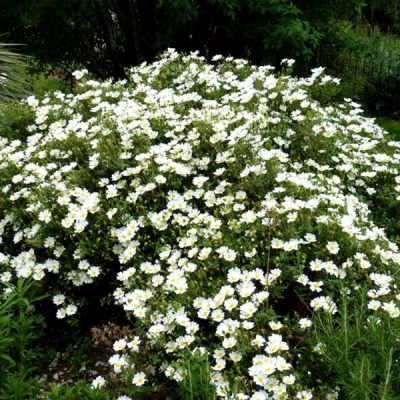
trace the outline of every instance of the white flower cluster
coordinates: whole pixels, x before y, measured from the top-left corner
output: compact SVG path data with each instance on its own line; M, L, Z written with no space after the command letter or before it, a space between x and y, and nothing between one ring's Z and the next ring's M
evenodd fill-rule
M349 100L338 106L322 107L312 96L312 88L336 82L317 68L309 78L298 79L273 74L270 67L251 67L243 60L215 58L216 66L209 65L198 55L181 56L170 49L158 62L131 69L129 82L100 82L84 79L87 70L74 74L81 86L77 95L57 93L40 101L32 97L26 101L36 111L36 122L26 143L0 139L1 213L0 225L2 281L10 281L14 276L44 280L49 273L56 274L66 293L55 292L53 299L59 318L76 313L79 298L67 304L68 287L89 284L103 275L117 283L113 298L132 316L144 334L116 342L110 362L116 373L130 368L133 384L139 386L155 379L160 370L176 382L185 378L184 360L204 345L211 364L210 379L220 398L252 399L313 398L308 387L298 390L301 384L296 377L286 323L279 321L284 303L283 289L293 287L307 296L311 313L324 312L334 315L338 309L337 299L324 288L359 281L369 285L370 312L386 312L393 318L399 315L397 286L390 272L398 269L400 257L397 247L386 238L385 233L372 222L367 197L374 194L375 176L391 176L398 184L399 143L385 144L391 155L385 154L384 133L372 120L361 116L359 105ZM164 363L137 370L130 355L150 350L163 355ZM298 336L314 327L311 315L294 315ZM106 384L101 376L92 383L95 388ZM238 382L253 382L232 393ZM234 364L237 377L229 371Z

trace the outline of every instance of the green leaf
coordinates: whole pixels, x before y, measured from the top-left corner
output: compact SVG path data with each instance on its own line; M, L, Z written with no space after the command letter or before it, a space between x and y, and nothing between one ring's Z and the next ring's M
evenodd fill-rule
M9 356L5 354L0 354L0 358L1 358L7 361L12 365L10 366L15 366L16 364L14 360Z

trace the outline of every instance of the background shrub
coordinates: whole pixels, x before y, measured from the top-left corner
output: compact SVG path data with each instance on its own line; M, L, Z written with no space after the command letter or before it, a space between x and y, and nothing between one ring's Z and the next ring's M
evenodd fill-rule
M35 115L32 109L25 103L18 101L10 101L0 105L0 136L12 140L18 140L25 141L29 133L28 127L35 122Z
M396 116L400 107L398 95L400 72L399 66L400 54L400 44L398 36L387 32L383 33L378 27L364 24L353 24L349 22L340 22L336 31L335 47L325 52L321 60L322 65L326 66L331 73L342 78L341 96L356 98L373 115L389 115Z

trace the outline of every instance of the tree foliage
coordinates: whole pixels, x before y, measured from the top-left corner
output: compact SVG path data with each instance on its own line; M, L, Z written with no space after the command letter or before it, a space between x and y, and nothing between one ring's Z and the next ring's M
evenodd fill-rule
M184 52L199 50L209 59L216 54L230 55L237 58L246 58L255 63L270 63L275 64L283 58L296 58L298 65L317 66L320 49L328 47L334 36L331 31L336 29L335 21L345 18L351 20L362 17L365 4L362 0L333 0L326 2L314 0L102 0L38 0L34 2L27 0L0 0L0 31L9 32L10 40L26 43L26 51L32 55L41 68L58 66L68 71L79 66L86 68L99 77L122 77L127 67L153 61L159 52L170 46ZM389 0L373 0L375 9L384 7Z
M365 6L364 14L367 21L371 24L376 25L382 30L386 32L399 34L400 30L400 0L369 0Z

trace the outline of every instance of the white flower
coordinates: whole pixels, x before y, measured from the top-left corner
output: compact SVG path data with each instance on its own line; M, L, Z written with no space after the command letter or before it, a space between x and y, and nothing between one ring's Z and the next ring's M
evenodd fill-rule
M210 247L205 247L207 248L203 248L198 254L197 257L199 260L203 260L207 259L212 250Z
M323 282L321 281L317 281L319 282L308 282L308 284L310 288L311 291L319 292L322 291L321 286L323 286Z
M271 321L270 323L269 321L269 325L272 330L278 330L282 328L283 326L283 324L282 323L278 321L278 322Z
M75 305L71 304L67 306L65 311L67 315L74 315L76 313L77 309L77 307Z
M309 233L305 235L304 238L307 243L311 243L316 242L316 236L313 234L311 234Z
M274 249L278 249L283 248L284 244L284 242L282 240L278 239L272 239L271 243L271 247Z
M167 180L164 176L160 175L157 175L155 178L156 183L161 184L166 183L167 181Z
M240 280L242 276L242 273L240 269L236 267L234 268L229 269L227 278L229 283L234 283Z
M44 247L49 248L53 248L55 244L55 239L53 237L50 237L46 238L46 239L44 243Z
M96 389L96 388L100 388L104 386L106 382L104 378L101 376L97 376L92 382L92 387Z
M267 392L263 391L257 391L253 393L253 394L250 398L250 400L265 400L269 398L269 396Z
M53 302L55 305L59 305L63 304L65 300L65 296L61 294L59 294L54 296L53 297Z
M107 188L106 193L106 197L107 199L112 198L118 195L118 186L116 185L108 185Z
M257 218L256 212L255 214L254 211L250 210L242 214L241 219L240 219L242 222L250 224L255 222Z
M93 266L89 268L87 272L88 276L92 278L98 277L100 274L100 268L96 266Z
M57 310L56 317L60 319L61 319L65 318L67 314L66 315L66 311L65 308L60 308L62 309Z
M294 375L287 375L282 378L283 383L287 384L285 385L290 385L294 383L296 379Z
M201 188L204 184L205 182L209 180L209 178L207 177L202 176L198 176L194 178L193 179L193 184L197 187Z
M74 76L76 80L81 80L84 75L88 74L88 70L86 69L81 69L83 70L79 70L72 72L73 77Z
M236 258L236 252L233 250L229 249L223 256L226 261L230 261L230 262L235 260Z
M199 318L203 319L207 319L208 315L209 317L210 312L210 308L206 307L202 307L198 312L197 314Z
M299 324L302 329L308 328L308 327L312 326L312 321L310 319L306 318L302 318L299 320Z
M125 357L123 355L115 354L107 361L113 366L114 370L114 372L119 373L121 372L123 366L127 365L127 361Z
M45 223L49 223L51 221L52 213L48 210L44 210L40 212L38 218L39 220L45 222Z
M12 274L8 271L5 272L0 275L0 280L3 282L9 282L11 280L12 276Z
M298 214L297 212L292 212L287 215L287 221L290 223L296 221Z
M242 322L242 325L243 329L248 330L252 330L254 328L255 324L254 322L248 321L246 320Z
M216 371L220 371L224 369L226 365L226 361L224 360L225 359L220 358L216 359L216 365L211 368Z
M315 261L311 261L310 266L311 271L318 271L322 270L324 266L321 260L316 259Z
M15 244L20 242L22 240L23 236L23 232L19 231L21 232L17 232L14 236L13 242L15 243Z
M257 309L254 304L255 303L249 302L247 302L240 306L240 318L242 319L246 319L251 318L254 313L255 313Z
M114 209L111 209L106 213L107 217L111 220L112 218L118 210L117 208L112 208Z
M223 340L222 346L225 348L231 348L235 346L237 341L235 337L228 337Z
M230 352L229 355L230 359L234 362L238 362L241 361L242 357L242 355L238 352Z
M224 301L224 306L226 310L231 311L238 305L238 300L237 300L234 298L229 298Z
M368 260L364 259L359 261L360 268L365 269L367 269L371 267L371 263Z
M219 322L220 322L224 319L225 315L224 312L218 309L217 309L212 312L211 317L214 321Z
M326 246L327 250L328 248L329 253L333 254L337 254L338 253L340 248L337 242L328 242L328 244Z
M381 302L377 300L371 300L368 304L368 308L374 310L374 311L380 308L381 306Z
M121 339L114 342L113 347L114 351L120 351L124 349L127 345L127 343L125 339Z
M297 282L298 282L305 286L306 285L308 284L309 280L309 279L306 275L302 274L297 278Z
M256 287L253 283L252 281L245 281L237 286L237 290L241 298L246 298L252 295L256 289Z
M313 398L313 397L312 393L305 391L300 391L302 392L298 392L296 396L296 399L305 400L309 400Z
M71 227L74 223L74 219L67 217L68 218L64 218L61 222L61 224L64 228L68 228Z
M132 383L136 386L143 386L144 384L147 380L146 374L142 372L140 372L135 374L132 380Z
M260 335L255 335L257 336L253 339L251 343L253 346L260 347L265 343L265 338Z

